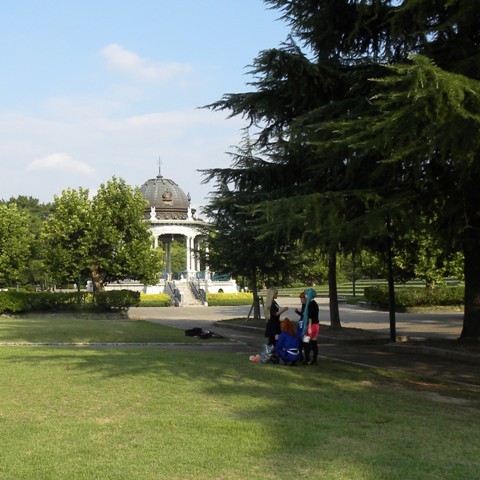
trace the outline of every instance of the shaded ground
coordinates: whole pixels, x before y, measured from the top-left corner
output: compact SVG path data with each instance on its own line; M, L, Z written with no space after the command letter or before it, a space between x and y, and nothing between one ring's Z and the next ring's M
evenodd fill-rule
M453 339L435 338L392 343L387 335L355 328L344 328L340 330L332 330L328 325L321 325L319 340L319 357L350 364L401 372L414 377L420 380L440 382L452 382L461 386L480 386L480 352L479 345L465 345ZM255 349L260 349L265 340L263 335L264 321L259 321L239 319L231 319L225 321L217 322L218 332L230 338L235 337L235 330L241 331L241 341L245 342L252 347L252 353L256 353ZM321 360L317 368L322 368Z
M410 326L415 327L417 322L423 322L421 330L409 329L411 337L406 335L401 339L406 341L392 343L384 327L381 331L371 320L374 314L367 311L364 322L344 322L348 325L340 330L334 330L322 323L319 337L320 359L318 366L299 367L318 369L319 374L324 366L321 360L326 359L364 367L405 373L413 378L436 382L453 382L461 388L467 386L476 388L480 386L480 344L466 344L456 340L458 329L449 317L441 325L439 320L426 317L410 319ZM128 318L163 324L183 330L194 327L211 330L225 338L219 339L206 339L195 345L180 343L109 344L71 345L72 347L117 348L141 346L146 348L195 349L212 352L225 352L242 356L247 362L250 355L260 352L265 342L264 332L265 320L246 319L242 309L232 307L216 308L159 308L151 307L132 309ZM352 315L364 314L363 311L349 311ZM419 331L422 332L422 340L417 336ZM447 328L452 323L454 328ZM366 328L373 325L373 329Z
M327 343L338 343L336 342L355 344L385 344L390 343L390 338L385 334L365 330L357 328L344 327L339 330L331 328L329 325L321 324L320 335L319 334L320 342ZM480 342L468 342L453 338L431 337L426 338L410 337L401 337L396 341L404 345L421 346L441 348L461 352L476 354L480 354ZM238 319L225 320L220 323L226 326L258 329L260 331L264 329L265 324L265 320L258 320L238 318Z

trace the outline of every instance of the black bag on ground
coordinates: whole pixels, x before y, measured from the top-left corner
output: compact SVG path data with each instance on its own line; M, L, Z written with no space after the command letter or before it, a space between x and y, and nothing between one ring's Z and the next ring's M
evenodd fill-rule
M196 327L194 328L185 330L185 335L188 336L193 336L191 337L200 336L202 333L202 329L198 327Z

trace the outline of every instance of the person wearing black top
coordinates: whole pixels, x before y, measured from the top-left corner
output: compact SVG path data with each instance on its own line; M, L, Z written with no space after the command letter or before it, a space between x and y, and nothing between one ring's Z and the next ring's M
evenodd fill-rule
M307 314L304 321L309 323L304 327L306 334L310 339L308 343L304 343L304 364L316 364L318 355L318 345L317 340L319 332L319 308L317 303L314 299L316 296L316 290L310 288L305 291L306 299L306 306ZM310 361L310 352L313 352L313 357Z
M278 294L278 289L274 287L270 287L267 292L265 307L265 314L267 322L266 324L265 335L268 339L268 345L275 345L281 332L280 316L289 309L286 307L281 308L276 301Z

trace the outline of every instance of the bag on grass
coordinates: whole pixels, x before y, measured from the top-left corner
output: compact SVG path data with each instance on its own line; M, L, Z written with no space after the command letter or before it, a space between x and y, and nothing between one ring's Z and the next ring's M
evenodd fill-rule
M205 330L204 332L203 330L199 336L199 337L203 339L207 339L212 338L213 334L209 330Z
M194 328L185 330L185 335L188 336L194 337L196 336L200 336L202 333L202 329L198 327L196 327Z

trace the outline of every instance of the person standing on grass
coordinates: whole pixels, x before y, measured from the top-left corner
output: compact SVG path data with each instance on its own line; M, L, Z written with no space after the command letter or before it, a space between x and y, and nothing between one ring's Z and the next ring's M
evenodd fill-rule
M268 345L275 345L281 332L280 316L289 309L286 307L281 308L276 301L278 294L278 289L274 287L270 287L267 292L265 307L265 314L267 322L266 324L265 335L268 339Z
M300 350L300 361L303 362L304 358L304 351L305 349L303 341L304 331L303 326L304 322L303 321L303 317L305 309L306 297L305 292L301 292L299 296L301 303L301 309L295 309L295 311L300 317L297 323L297 336L299 340Z
M304 343L304 358L303 363L307 365L316 364L318 355L318 345L317 341L319 330L319 308L317 303L314 299L316 296L316 290L310 288L305 291L306 300L305 301L305 307L302 318L303 322L303 335L310 337L309 341ZM310 360L310 352L313 352L313 358Z

